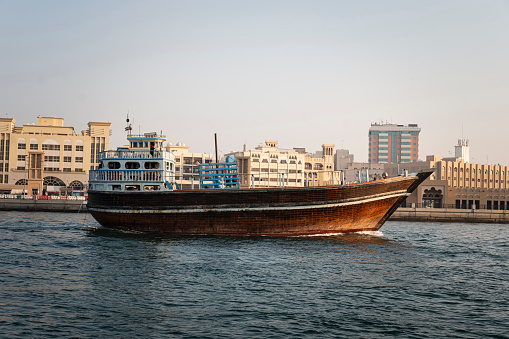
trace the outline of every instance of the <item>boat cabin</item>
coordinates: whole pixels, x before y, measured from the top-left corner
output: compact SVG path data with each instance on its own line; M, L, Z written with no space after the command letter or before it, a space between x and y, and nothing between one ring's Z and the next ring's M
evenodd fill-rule
M175 181L175 155L162 147L166 137L155 133L147 133L142 135L128 135L129 146L119 148L115 151L104 151L99 154L99 169L90 171L89 190L94 191L144 191L148 192L159 191L169 191L180 188ZM237 163L233 157L225 163L211 163L199 165L200 180L198 189L239 189L239 184Z
M115 151L104 151L99 154L99 160L100 164L97 170L90 171L90 190L109 191L152 191L173 190L175 185L174 181L175 171L175 157L173 153L167 151L163 148L163 144L166 139L165 135L159 135L156 133L146 133L142 135L128 135L127 138L129 142L129 146L119 148Z

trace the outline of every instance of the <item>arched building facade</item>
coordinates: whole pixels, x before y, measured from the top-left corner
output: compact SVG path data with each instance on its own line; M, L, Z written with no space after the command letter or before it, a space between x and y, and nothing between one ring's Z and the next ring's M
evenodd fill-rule
M11 118L0 118L0 191L5 193L10 190L19 193L25 192L29 194L83 194L88 183L88 171L98 166L98 152L109 148L110 122L89 122L87 129L78 134L73 127L64 126L64 118L38 116L38 124L29 124L19 127L15 126L15 120Z

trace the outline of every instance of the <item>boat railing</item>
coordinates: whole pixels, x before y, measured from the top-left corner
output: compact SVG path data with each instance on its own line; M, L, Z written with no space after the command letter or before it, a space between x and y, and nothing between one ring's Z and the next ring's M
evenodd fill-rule
M165 172L167 171L161 170L112 170L102 169L100 170L91 170L90 173L89 181L98 181L121 182L134 182L138 181L149 182L162 182L168 180L168 174L165 179Z
M229 163L213 163L201 164L199 165L200 187L203 189L234 189L240 187L239 182L237 163L235 162L231 162Z
M155 133L148 133L146 134L132 134L127 136L127 139L155 139L153 138L160 139L166 139L166 135L159 134Z
M156 151L158 150L150 151L120 150L114 151L104 151L99 154L99 160L110 159L120 159L124 158L129 159L158 158L171 159L172 153L165 151Z

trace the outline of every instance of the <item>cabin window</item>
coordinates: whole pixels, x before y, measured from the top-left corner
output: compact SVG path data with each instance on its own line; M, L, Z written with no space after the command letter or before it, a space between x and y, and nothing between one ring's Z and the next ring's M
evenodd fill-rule
M109 162L108 164L108 168L111 169L119 169L120 167L120 163L118 162Z
M126 190L131 191L139 191L140 189L140 185L126 185L125 188Z
M125 164L125 168L128 169L138 169L140 168L140 164L137 162L126 162Z
M122 189L121 185L111 185L111 187L113 191L122 190Z
M145 191L155 191L160 190L160 189L159 185L145 185L144 188Z
M159 163L157 162L145 162L144 167L146 169L158 169L159 167Z

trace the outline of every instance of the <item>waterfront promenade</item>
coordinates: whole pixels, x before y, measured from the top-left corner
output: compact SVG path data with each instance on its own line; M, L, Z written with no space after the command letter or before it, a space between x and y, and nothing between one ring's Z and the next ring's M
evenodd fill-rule
M399 207L389 220L407 221L422 221L445 222L461 222L484 223L509 223L509 211L505 210L467 209L439 208L407 208Z
M494 223L509 224L509 211L505 210L465 209L441 208L417 208L399 207L389 220L405 221L417 221L424 222L428 221L437 222L461 222L484 223ZM33 211L56 212L70 212L77 213L88 212L86 206L87 200L55 199L30 199L8 198L0 198L0 210L7 211Z
M86 206L87 201L82 197L56 197L53 199L22 199L18 197L12 198L0 198L0 210L7 211L33 211L56 212L88 212Z

